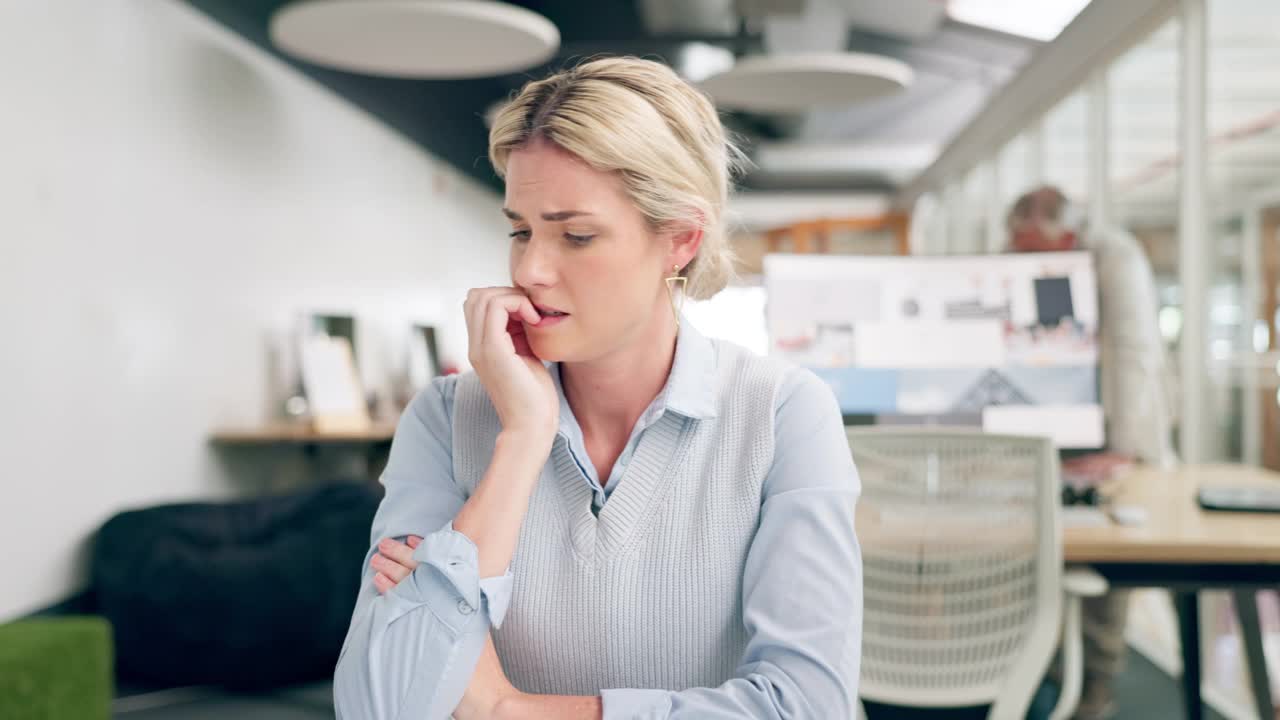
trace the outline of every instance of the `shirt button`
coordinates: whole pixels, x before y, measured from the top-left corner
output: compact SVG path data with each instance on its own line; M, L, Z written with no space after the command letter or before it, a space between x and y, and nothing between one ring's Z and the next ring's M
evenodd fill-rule
M457 608L459 612L465 615L473 614L474 608L464 599L458 599Z

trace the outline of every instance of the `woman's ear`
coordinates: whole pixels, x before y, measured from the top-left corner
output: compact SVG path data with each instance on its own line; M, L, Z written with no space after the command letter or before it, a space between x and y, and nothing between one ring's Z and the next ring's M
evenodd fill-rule
M676 266L682 269L688 265L697 254L703 239L703 230L700 223L688 222L672 228L667 234L670 245L666 267Z

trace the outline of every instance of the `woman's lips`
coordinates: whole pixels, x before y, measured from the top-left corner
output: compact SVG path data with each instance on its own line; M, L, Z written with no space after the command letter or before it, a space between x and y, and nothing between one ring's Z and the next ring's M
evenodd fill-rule
M556 308L537 303L533 303L535 309L540 316L538 323L531 323L529 327L540 328L547 328L558 324L569 316L568 314Z
M537 329L545 329L556 325L568 319L569 315L566 314L562 315L542 315L537 324L530 324L529 327Z

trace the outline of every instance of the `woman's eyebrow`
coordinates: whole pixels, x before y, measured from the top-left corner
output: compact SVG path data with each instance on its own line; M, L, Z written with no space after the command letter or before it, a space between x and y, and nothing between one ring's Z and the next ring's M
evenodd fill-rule
M558 222L581 216L588 216L592 214L584 211L570 210L547 213L543 213L541 216L544 221ZM502 211L506 217L512 220L520 221L524 219L520 214L507 208L503 208Z

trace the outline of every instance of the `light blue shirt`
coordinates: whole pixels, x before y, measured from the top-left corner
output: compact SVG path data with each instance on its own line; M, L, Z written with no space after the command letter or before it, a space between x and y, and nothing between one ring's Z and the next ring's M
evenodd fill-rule
M750 681L676 691L646 688L602 690L604 719L851 717L856 696L861 637L861 559L853 524L853 509L860 487L832 390L809 371L793 367L781 383L775 406L775 455L763 486L759 523L743 578L743 622L753 631L740 665ZM447 718L467 688L490 627L500 625L511 599L511 575L480 579L475 544L450 526L466 499L452 477L452 416L456 377L444 377L420 394L402 416L382 480L388 491L374 520L360 594L334 676L335 707L339 718ZM686 357L675 365L666 385L642 416L603 484L585 449L583 435L560 386L558 366L549 366L561 401L560 429L584 482L592 488L595 509L607 503L645 431L667 412L686 413L713 400L699 370L715 358ZM413 553L421 566L384 596L375 591L369 562L380 539L422 533L414 528L436 528ZM820 573L848 603L821 605L794 596L788 580L798 571ZM844 627L844 643L807 636L800 628ZM676 353L712 352L710 343L680 343Z

